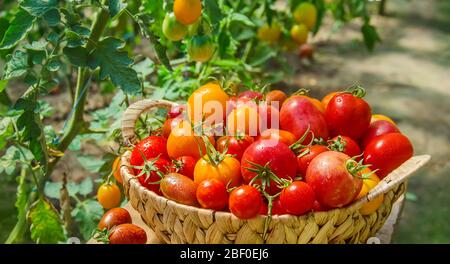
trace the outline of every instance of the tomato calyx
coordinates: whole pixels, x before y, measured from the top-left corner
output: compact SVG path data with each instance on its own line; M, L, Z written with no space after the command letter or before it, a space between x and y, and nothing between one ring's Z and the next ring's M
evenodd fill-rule
M311 91L305 88L300 88L300 89L296 91L291 95L298 95L305 96L309 96L309 92Z
M310 125L309 124L306 130L302 136L295 142L291 145L288 147L297 155L303 154L303 156L307 154L307 153L302 153L305 151L303 150L308 149L309 146L311 146L315 139L314 134L310 129ZM310 133L313 140L307 145L305 145L303 143Z
M361 172L369 168L372 165L364 165L363 163L363 159L360 159L360 161L356 161L356 159L362 156L362 154L351 158L346 161L345 166L348 172L354 177L359 178L363 180L365 179L369 179L371 175L375 173L378 170L370 171L371 172L361 174Z
M357 84L353 85L348 88L347 88L345 92L350 93L356 97L361 98L362 98L366 95L366 91L365 90L361 85Z
M343 140L342 136L339 135L335 140L329 140L328 142L328 146L327 146L330 150L342 152L344 151L347 143L345 140Z
M141 154L144 161L142 166L130 166L131 168L140 170L140 174L133 176L137 178L142 176L145 175L145 182L147 182L150 177L152 172L155 172L157 176L159 176L160 180L152 182L149 182L149 184L160 184L161 179L164 177L164 173L154 164L159 160L160 156L160 155L156 156L156 157L149 160L148 161L142 152Z
M94 232L93 239L94 239L98 242L100 242L104 244L109 244L110 242L109 238L112 232L111 233L112 228L108 229L106 228L102 229L98 229L98 227Z
M228 148L228 144L226 145L224 150L221 152L217 151L213 145L212 145L207 136L202 136L202 139L205 145L206 154L206 158L201 152L202 152L200 148L200 151L202 158L214 166L218 166L225 158L226 157L233 156L228 154L227 155Z

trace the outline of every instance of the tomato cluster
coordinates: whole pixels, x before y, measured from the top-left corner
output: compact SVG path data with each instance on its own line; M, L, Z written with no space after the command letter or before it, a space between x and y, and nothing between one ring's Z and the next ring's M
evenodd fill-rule
M171 109L163 126L161 136L149 136L135 145L130 157L130 163L139 182L148 189L167 198L182 204L216 210L228 211L242 219L248 219L259 215L279 215L283 214L302 215L311 211L320 211L343 207L364 196L383 178L413 155L413 148L407 137L402 134L390 118L380 115L372 115L370 106L363 98L365 91L359 86L343 91L331 93L320 100L310 97L304 92L289 96L278 89L265 93L248 90L230 98L218 82L210 82L196 90L190 97L186 106ZM372 214L381 204L383 200L381 196L375 200L365 204L361 209L362 214ZM216 103L216 108L207 107L208 103ZM253 125L255 130L248 129Z

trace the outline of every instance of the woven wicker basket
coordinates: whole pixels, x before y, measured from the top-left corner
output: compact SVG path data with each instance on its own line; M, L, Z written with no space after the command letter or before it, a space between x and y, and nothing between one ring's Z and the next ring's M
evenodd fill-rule
M393 203L405 192L406 184L406 179L430 159L429 155L416 156L407 161L385 178L373 189L366 196L346 207L323 212L312 212L302 216L283 215L279 216L273 216L268 229L267 235L263 239L265 216L258 216L249 220L242 220L227 212L219 212L180 204L158 195L142 186L135 177L129 167L129 160L130 152L128 151L122 157L122 165L120 171L123 179L125 192L131 204L141 215L146 224L151 227L162 242L169 243L276 243L302 244L311 243L364 243L380 229L390 214ZM134 144L136 139L134 131L136 121L140 114L150 109L162 107L169 108L176 104L168 101L160 100L143 100L133 104L125 111L122 121L122 132L126 144ZM371 200L384 193L384 201L377 211L368 216L362 216L358 209L366 202Z

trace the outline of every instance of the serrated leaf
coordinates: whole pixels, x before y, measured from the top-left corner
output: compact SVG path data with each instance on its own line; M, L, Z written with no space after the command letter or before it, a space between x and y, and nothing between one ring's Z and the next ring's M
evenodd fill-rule
M10 79L22 76L23 75L27 72L29 66L28 65L28 56L25 52L18 50L16 51L15 51L10 59L6 64L6 66L3 78L6 79Z
M79 192L81 195L85 195L85 196L89 194L93 191L93 182L91 178L92 177L86 177L79 185Z
M0 49L8 49L16 45L19 41L23 39L31 29L35 20L36 19L24 10L20 9L18 13L14 17L11 22L3 37L2 41L0 43Z
M32 15L37 17L41 17L42 16L50 10L57 8L58 5L57 0L25 0L21 1L20 6Z
M55 243L66 241L66 236L64 232L63 225L58 213L50 203L43 199L39 199L32 207L29 212L28 217L29 221L31 224L30 228L31 236L32 240L39 244L57 244Z
M222 20L223 16L219 7L216 0L204 0L205 8L206 13L211 20L213 27L216 27L219 23Z
M97 201L91 200L85 200L84 202L78 203L72 212L72 216L78 224L80 229L80 232L85 240L90 239L94 231L97 227L97 223L101 218L104 212L102 207Z
M128 56L127 52L121 50L124 46L124 42L118 39L110 37L107 37L99 42L97 47L90 54L89 66L93 69L100 67L100 78L103 79L109 77L114 85L122 89L126 93L132 95L137 95L141 93L141 84L139 79L135 70L130 67L133 62Z
M64 47L63 52L66 56L71 64L77 67L83 67L87 66L88 60L88 53L86 48L80 46L78 47L73 47L75 48L68 47Z
M49 10L43 15L43 17L46 21L50 27L52 27L57 25L60 23L61 17L59 12L58 9L54 8Z
M125 8L126 8L127 4L125 3L123 3L119 0L109 0L108 7L109 12L111 17L113 18L118 14Z
M60 197L60 191L62 187L62 182L48 182L50 181L46 182L44 189L44 194L48 197L54 199L59 199Z

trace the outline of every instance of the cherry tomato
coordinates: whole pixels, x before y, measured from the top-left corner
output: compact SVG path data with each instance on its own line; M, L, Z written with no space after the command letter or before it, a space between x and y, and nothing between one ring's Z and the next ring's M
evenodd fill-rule
M396 123L389 117L384 115L378 114L373 114L371 119L371 123L372 123L378 120L385 120L390 122L394 125L396 125Z
M349 156L343 153L334 151L328 151L320 154L312 160L307 170L305 179L307 184L311 186L320 204L332 208L339 208L351 203L359 193L362 187L361 172L358 168L356 161L351 162Z
M175 127L183 120L180 118L168 118L164 123L162 127L162 135L164 138L168 138L169 137L173 127Z
M297 169L298 173L302 175L303 177L306 176L306 172L309 165L313 159L321 153L325 152L330 150L325 146L321 145L314 145L307 147L299 151L299 155L297 157Z
M192 179L194 178L193 173L194 175L194 171L195 165L197 161L196 159L190 156L182 156L172 161L173 166L170 168L170 172L176 172L188 177Z
M333 137L338 135L347 136L357 141L362 137L369 127L371 116L371 108L363 99L351 93L341 93L334 96L330 101L325 111L325 117L330 133Z
M328 148L331 150L342 152L346 154L351 157L357 156L361 154L361 150L359 146L354 140L349 137L345 136L337 136L328 141Z
M129 213L126 209L118 207L117 208L113 208L107 211L102 217L97 227L101 230L106 229L110 229L121 224L129 223L133 223L131 217Z
M261 205L260 210L258 214L263 215L267 215L268 211L268 206L266 202L263 202ZM272 210L273 212L273 209Z
M242 92L238 95L238 99L240 99L244 102L250 100L259 100L257 101L263 100L263 96L264 97L262 93L257 91L247 90Z
M333 92L329 93L325 96L322 98L321 103L323 106L324 111L326 109L328 105L330 100L336 95L340 93L338 92Z
M301 181L293 181L288 187L284 188L281 193L280 198L281 206L285 209L287 213L295 215L302 215L312 210L314 203L316 199L313 189L307 184Z
M277 197L272 203L272 215L283 215L288 213L284 207L281 202L280 197Z
M400 133L399 129L394 125L390 122L385 120L378 120L376 121L371 123L368 129L362 138L360 142L361 142L361 147L364 148L375 138L382 135L389 133Z
M121 164L120 157L117 157L114 161L113 166L112 164L113 175L117 182L117 183L122 184L123 184L123 180L122 180L120 172L120 168Z
M160 195L161 195L160 186L159 182L162 178L169 170L171 164L168 160L161 158L155 158L150 160L145 163L145 173L142 173L142 169L134 168L134 172L142 186Z
M230 98L222 89L218 83L213 82L209 82L196 90L193 93L188 99L188 114L192 123L196 124L203 120L203 116L207 118L216 112L210 110L205 108L205 104L209 102L213 102L217 103L221 106L222 110L222 119L226 118L226 105Z
M268 104L269 104L272 102L278 102L278 107L280 107L287 98L287 94L280 90L273 90L267 93L265 98Z
M267 166L277 177L287 179L293 179L296 175L296 157L286 144L279 141L263 139L255 142L248 147L244 153L241 162L241 172L245 183L249 183L253 178L257 176L257 173L248 169L258 169L254 164L261 166ZM279 188L273 180L270 180L270 187L266 190L272 195L278 192ZM262 181L259 179L254 182L259 185Z
M187 205L196 206L197 204L197 200L196 195L197 185L194 181L187 177L178 173L169 173L162 179L160 184L163 195L167 198L176 202Z
M238 186L241 182L240 163L236 158L230 156L226 156L215 165L215 162L211 162L209 157L206 154L204 157L198 160L195 166L194 173L194 180L197 184L207 179L216 178L214 179L220 180L223 184L228 185L232 187Z
M313 29L316 24L317 18L317 11L316 7L312 4L308 2L301 2L294 10L293 15L296 22L300 24L305 24L308 29Z
M226 148L227 150L226 154L234 155L235 158L240 161L244 152L254 141L253 137L246 135L242 135L244 136L223 136L218 139L216 144L218 152L223 152Z
M295 135L288 131L276 129L266 129L268 130L264 130L258 138L258 140L261 139L271 139L276 141L280 141L284 143L289 146L296 142L296 138Z
M211 36L207 35L196 35L191 38L188 44L187 51L191 60L198 62L204 62L209 61L212 57L214 53L215 49L215 46Z
M380 181L380 180L375 173L371 173L371 169L367 169L362 173L369 174L370 174L369 178L364 178L363 181L363 185L361 190L357 197L355 199L357 200L363 197L368 194L368 192L372 190ZM373 213L380 207L383 202L384 198L384 197L383 193L374 199L363 204L359 210L362 215L369 215Z
M308 39L308 35L309 31L307 27L303 24L299 24L299 25L296 24L291 28L290 33L291 37L297 44L301 45L306 43Z
M194 23L200 18L202 9L202 5L200 0L176 0L174 1L173 10L177 20L184 25L189 25Z
M377 174L380 179L382 179L399 166L413 156L413 147L408 138L400 133L389 133L377 137L370 141L364 150L364 164L370 164L371 170L377 170Z
M301 45L299 49L299 57L302 59L311 59L313 58L314 50L314 46L310 45L312 44L304 43L306 44Z
M214 210L219 211L223 209L228 205L228 201L229 197L225 184L222 182L214 178L210 178L212 179L207 179L199 183L196 193L196 196L199 203L203 208L211 209Z
M251 186L247 185L243 185L238 187L232 191L229 197L229 208L232 214L241 219L249 219L254 217L258 214L263 203L263 200L261 195L257 189Z
M147 236L145 230L135 225L127 223L116 226L116 227L113 228L110 234L109 239L109 243L112 244L146 244L147 240Z
M177 21L176 16L172 13L167 13L163 21L162 30L162 31L165 37L171 41L177 41L181 40L185 37L188 32L188 28L184 25Z
M99 188L97 193L97 197L98 201L102 206L102 207L106 209L110 209L116 207L120 204L121 200L121 193L119 188L116 184L112 183L103 183Z
M264 41L272 44L276 43L280 39L281 33L281 27L277 22L273 22L270 26L267 24L264 25L259 28L257 33L258 37L261 41Z
M303 96L292 96L286 100L281 109L280 114L280 123L281 129L286 130L294 134L298 140L302 137L308 129L313 133L315 137L326 139L328 139L328 128L323 113L315 106L311 102L311 101ZM308 144L312 140L312 136L308 135L303 144Z
M159 156L160 158L169 159L169 157L166 149L167 141L164 137L156 136L149 136L138 143L134 148L131 154L130 159L130 165L135 166L141 166L144 162L144 156L146 161Z

